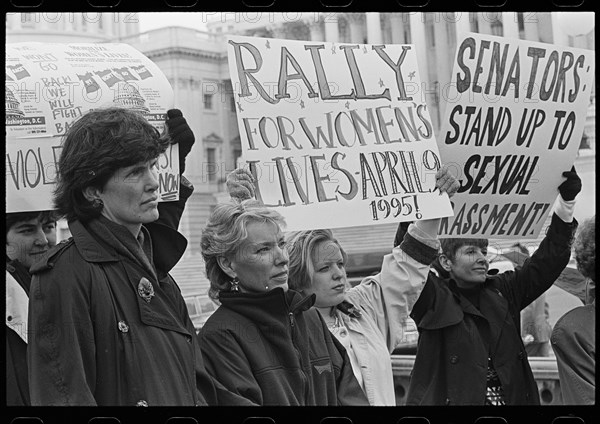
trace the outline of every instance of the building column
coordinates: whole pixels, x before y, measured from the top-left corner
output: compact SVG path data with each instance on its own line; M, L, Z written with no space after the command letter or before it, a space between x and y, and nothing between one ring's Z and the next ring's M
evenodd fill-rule
M477 15L479 32L480 34L484 34L491 35L492 34L490 18L488 15L483 12L482 12L477 13Z
M453 40L449 40L448 38L446 25L449 24L444 20L442 20L434 26L435 51L437 75L440 90L439 101L438 107L439 107L440 116L444 117L446 103L442 94L446 92L451 79L452 66L454 58L450 56L452 49Z
M519 33L517 16L518 16L516 12L502 12L503 36L511 38L519 39Z
M539 36L537 19L534 19L534 22L529 22L528 19L525 19L524 26L524 39L531 41L539 41Z
M389 15L390 21L392 40L392 44L405 44L404 35L404 26L402 21L402 17L400 13L394 13Z
M382 34L380 18L380 12L367 12L366 15L367 37L367 42L370 44L382 44Z
M569 37L561 27L558 19L558 15L555 13L550 13L551 21L553 41L553 44L569 47ZM574 47L578 47L576 44Z
M310 33L310 37L311 41L324 41L325 37L324 37L322 24L320 21L314 22L316 21L310 19L305 21L306 25L309 27Z
M454 12L454 22L456 38L456 45L460 41L459 37L463 36L465 32L471 32L470 17L469 12Z
M427 62L426 39L424 17L423 12L415 12L409 14L410 24L411 44L415 45L416 47L417 58L420 75L423 82L428 82L427 71Z
M365 14L361 13L347 13L344 15L348 23L350 34L350 43L364 43Z
M339 31L337 17L336 16L334 21L328 18L327 17L324 23L325 35L325 41L335 43L339 42Z

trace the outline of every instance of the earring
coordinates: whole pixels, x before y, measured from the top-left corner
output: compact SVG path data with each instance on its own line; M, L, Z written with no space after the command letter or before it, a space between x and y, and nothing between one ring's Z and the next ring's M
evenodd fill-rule
M230 291L233 292L240 292L239 281L237 277L234 277L230 282Z
M267 285L265 285L265 290L268 291L269 290L269 286Z
M101 209L104 207L104 203L103 203L102 199L97 198L92 201L92 205L94 209Z

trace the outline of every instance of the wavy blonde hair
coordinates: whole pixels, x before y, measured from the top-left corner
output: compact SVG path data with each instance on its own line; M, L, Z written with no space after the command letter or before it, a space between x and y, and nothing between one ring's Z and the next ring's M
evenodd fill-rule
M253 199L249 199L238 204L228 203L217 205L211 214L201 236L201 252L205 263L206 275L210 282L209 296L213 299L218 299L220 291L229 291L231 278L223 271L218 262L218 257L231 257L236 255L241 245L248 236L247 226L252 222L276 224L279 228L285 227L285 220L278 212L264 206L259 202Z

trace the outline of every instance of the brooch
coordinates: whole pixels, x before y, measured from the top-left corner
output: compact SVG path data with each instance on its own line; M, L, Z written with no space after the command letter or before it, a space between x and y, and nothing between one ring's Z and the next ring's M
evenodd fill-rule
M150 302L152 297L154 297L154 290L152 285L150 281L144 277L142 277L139 283L138 288L138 295L148 303Z

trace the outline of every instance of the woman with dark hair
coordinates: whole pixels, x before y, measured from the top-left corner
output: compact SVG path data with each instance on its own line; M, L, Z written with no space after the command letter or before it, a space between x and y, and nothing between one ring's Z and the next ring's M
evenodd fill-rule
M551 338L552 347L556 355L561 389L564 404L594 405L595 401L595 321L596 317L595 304L595 278L596 274L595 259L595 216L582 223L572 247L578 269L588 281L588 286L586 292L587 304L576 308L568 312L559 319L554 327Z
M288 289L288 256L282 229L285 223L281 215L253 200L247 200L239 204L223 204L216 206L201 236L201 249L211 287L209 294L221 304L201 329L199 341L208 371L238 399L219 400L219 405L227 404L231 401L248 405L308 406L369 405L356 380L344 348L332 338L325 323L313 306L316 296L303 297L300 293Z
M54 200L57 212L67 218L72 238L51 250L45 260L34 265L29 310L31 333L28 350L28 359L31 400L33 405L191 405L203 405L216 402L215 385L204 369L200 353L194 342L195 332L179 289L168 273L182 255L188 241L176 231L185 201L193 189L182 186L181 200L173 205L158 203L156 163L169 144L169 137L163 136L140 115L127 109L110 108L90 111L72 124L63 141ZM193 141L193 135L179 112L169 111L168 125L171 136L183 126L187 145L180 159L180 166ZM156 222L165 208L173 209Z

